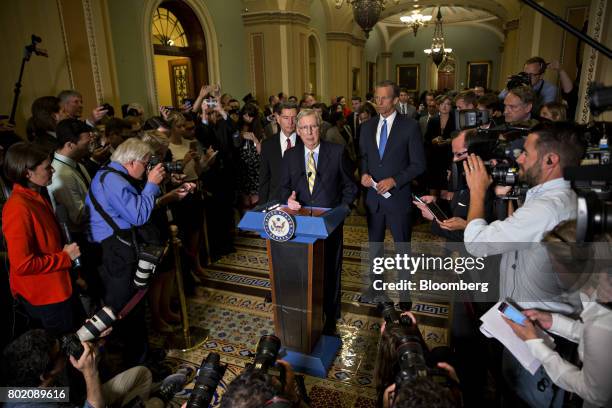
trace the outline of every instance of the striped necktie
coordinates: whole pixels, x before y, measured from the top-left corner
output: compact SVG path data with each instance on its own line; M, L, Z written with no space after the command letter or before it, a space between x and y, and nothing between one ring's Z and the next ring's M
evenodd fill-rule
M314 188L314 184L316 175L316 168L314 156L314 152L310 151L309 154L307 164L307 172L308 182L309 192L312 194Z

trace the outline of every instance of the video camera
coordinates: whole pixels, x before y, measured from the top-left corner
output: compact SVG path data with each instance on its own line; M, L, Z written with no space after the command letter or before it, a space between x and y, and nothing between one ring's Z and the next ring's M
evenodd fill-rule
M455 110L455 122L457 125L459 130L463 130L473 128L488 124L490 123L489 112L488 110L467 109L465 110Z
M518 171L518 167L514 164L514 160L511 154L508 150L508 144L496 140L477 143L475 146L468 147L468 154L476 154L482 158L487 169L493 180L493 184L504 186L515 186L519 184ZM451 166L450 191L457 191L467 189L467 183L463 166L464 160L453 162ZM495 164L491 161L496 160Z
M113 310L106 305L87 321L76 333L64 335L60 339L61 348L67 355L71 355L78 360L84 352L84 349L81 342L90 341L100 337L100 335L114 323L117 318Z
M164 162L160 157L156 156L152 156L149 162L148 169L149 171L154 167L160 163L162 163L163 167L166 172L170 173L179 174L183 172L183 164L182 160L171 161L169 162Z
M528 73L524 72L518 72L520 73L510 76L508 81L506 85L506 90L511 90L520 86L524 85L531 86L530 76Z
M227 364L223 365L220 362L220 357L218 353L211 352L202 362L201 366L198 371L196 381L187 404L187 408L208 408L214 396L215 391L222 379L227 369Z
M591 242L594 236L612 231L612 165L606 165L569 167L564 170L564 178L572 183L572 187L578 195L578 206L576 228L576 239L577 243Z

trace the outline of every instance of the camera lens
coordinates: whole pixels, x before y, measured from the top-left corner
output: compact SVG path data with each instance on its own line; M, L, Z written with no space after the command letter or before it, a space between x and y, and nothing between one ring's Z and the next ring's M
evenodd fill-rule
M213 398L215 390L222 379L228 366L220 364L220 356L216 353L210 353L202 363L198 373L197 379L187 405L188 408L205 408L209 406Z
M281 346L281 342L279 338L273 335L265 335L260 338L257 349L254 361L255 369L265 372L275 364Z
M78 339L81 341L90 341L100 336L102 332L112 325L116 318L115 314L111 308L106 305L87 321L77 332Z
M598 198L596 193L591 192L578 197L578 202L576 228L576 238L579 243L591 241L595 235L597 235L612 231L612 203Z

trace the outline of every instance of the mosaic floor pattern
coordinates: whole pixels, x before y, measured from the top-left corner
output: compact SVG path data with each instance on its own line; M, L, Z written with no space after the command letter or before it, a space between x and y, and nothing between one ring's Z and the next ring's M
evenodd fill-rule
M168 355L169 363L177 366L185 363L197 367L210 352L217 352L228 367L212 406L218 406L219 398L231 382L252 359L260 336L273 333L273 304L265 302L263 296L270 286L264 240L251 234L241 234L236 241L237 252L223 258L207 268L203 286L197 287L195 296L188 298L188 308L191 324L209 330L209 335L202 347L186 352L171 350ZM337 328L342 340L342 345L326 379L304 376L312 407L348 408L359 407L374 407L375 390L373 376L381 319L373 313L373 307L359 303L359 261L362 256L361 242L367 242L367 230L364 217L350 216L345 226L345 256L343 272L342 302L343 312ZM448 345L448 307L442 304L415 301L413 308L420 322L420 327L423 337L430 347ZM163 346L164 338L153 334L152 343L156 346ZM425 231L415 231L415 239L430 239ZM175 398L173 404L178 407L185 399Z

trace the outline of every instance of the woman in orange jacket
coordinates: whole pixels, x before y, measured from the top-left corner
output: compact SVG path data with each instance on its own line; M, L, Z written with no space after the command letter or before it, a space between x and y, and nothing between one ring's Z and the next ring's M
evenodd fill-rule
M59 226L46 192L46 188L51 182L53 171L49 154L36 145L20 141L7 151L4 168L6 177L14 183L12 194L3 208L2 217L3 223L2 228L8 248L10 286L13 296L18 299L32 319L39 321L42 327L56 334L66 333L74 329L72 290L70 272L72 261L80 255L80 251L76 243L62 246L62 238Z

